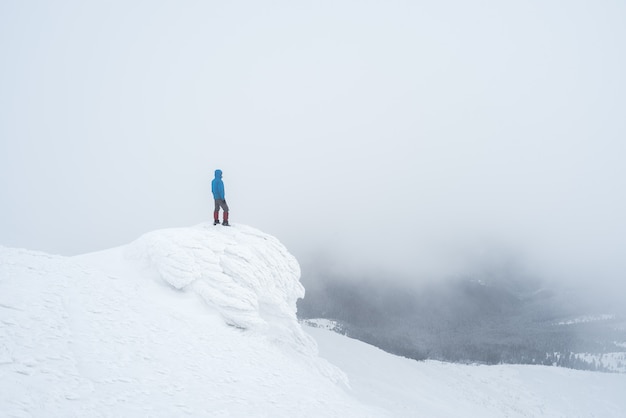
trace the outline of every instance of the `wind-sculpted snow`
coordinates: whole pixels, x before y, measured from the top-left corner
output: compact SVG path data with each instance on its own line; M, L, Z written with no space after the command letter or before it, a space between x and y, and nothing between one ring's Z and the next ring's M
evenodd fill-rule
M276 343L279 347L288 348L304 354L301 360L309 361L311 366L333 381L347 383L344 373L317 357L317 344L308 334L304 333L297 319L295 302L304 296L305 291L300 282L300 265L277 238L243 224L226 227L206 223L192 227L157 230L146 234L127 246L78 258L99 265L102 270L122 276L132 275L143 278L150 277L176 291L195 294L206 304L207 308L215 310L228 325L250 332L256 332ZM111 266L126 266L125 271L112 271Z
M300 271L298 262L276 238L246 226L223 227L206 224L191 228L166 229L149 233L142 237L129 248L129 257L147 260L163 280L176 289L194 291L208 304L216 309L228 324L245 329L268 325L268 320L281 322L284 326L297 325L296 310L296 300L304 296L304 287L299 283Z
M148 268L154 278L165 282L176 290L197 294L211 309L215 309L228 325L253 332L258 332L283 346L288 346L306 355L322 373L336 381L345 381L345 377L340 371L317 358L317 348L314 340L303 331L297 320L296 301L304 296L305 291L299 280L301 271L298 262L276 238L251 227L242 225L226 227L206 223L194 227L164 229L145 234L124 250L124 263L138 262Z

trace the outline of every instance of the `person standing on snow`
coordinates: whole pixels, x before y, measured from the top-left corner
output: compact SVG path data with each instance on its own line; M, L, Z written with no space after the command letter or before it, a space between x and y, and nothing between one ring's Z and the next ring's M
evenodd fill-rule
M223 221L222 225L226 226L230 226L228 221L229 213L229 209L225 199L225 195L224 184L222 180L222 170L218 169L215 172L215 177L212 181L212 190L213 196L215 200L214 219L214 225L219 224L219 212L220 206L223 210Z

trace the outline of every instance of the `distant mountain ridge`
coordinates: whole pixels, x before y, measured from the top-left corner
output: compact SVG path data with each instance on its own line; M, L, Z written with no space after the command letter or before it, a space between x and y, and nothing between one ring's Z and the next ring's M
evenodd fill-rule
M621 372L625 370L617 360L606 360L626 356L626 317L613 313L603 313L579 303L574 296L551 289L540 281L513 277L466 278L414 286L392 281L346 279L318 274L313 277L304 276L302 280L307 289L306 297L298 302L298 313L301 319L322 318L335 321L341 332L380 347L392 353L420 360L431 359L468 363L498 364L502 363L555 365L579 369Z

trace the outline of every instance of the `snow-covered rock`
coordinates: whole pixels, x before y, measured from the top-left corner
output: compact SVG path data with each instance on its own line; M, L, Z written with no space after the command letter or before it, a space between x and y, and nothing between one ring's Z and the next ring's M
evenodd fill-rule
M290 338L297 348L305 349L312 343L298 324L296 314L296 301L304 296L304 287L299 283L300 269L298 262L276 238L252 228L239 225L227 228L210 224L203 224L196 227L159 230L146 234L124 249L116 264L141 263L146 269L143 274L163 281L178 290L195 293L220 314L227 324L243 329L254 329L282 339ZM96 263L100 255L81 257ZM100 266L106 272L107 266Z

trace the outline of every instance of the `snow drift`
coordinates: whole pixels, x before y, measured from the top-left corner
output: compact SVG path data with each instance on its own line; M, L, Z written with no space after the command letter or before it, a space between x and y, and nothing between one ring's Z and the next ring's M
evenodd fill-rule
M219 313L227 324L243 329L253 329L283 338L291 338L296 347L307 350L311 342L297 323L296 310L296 301L304 296L304 287L299 283L300 269L298 262L276 238L247 226L222 227L206 224L191 228L181 228L156 231L146 234L125 249L124 256L126 262L139 262L152 271L150 275L164 281L175 289L195 293Z

